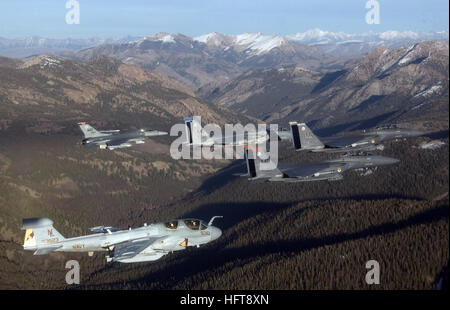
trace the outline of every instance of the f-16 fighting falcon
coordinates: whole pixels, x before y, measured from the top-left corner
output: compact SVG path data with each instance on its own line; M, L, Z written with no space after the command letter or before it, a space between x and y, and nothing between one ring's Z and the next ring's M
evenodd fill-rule
M184 118L187 141L185 143L194 146L205 146L205 147L217 145L230 145L234 146L251 145L255 145L264 143L270 139L270 133L269 129L260 130L256 125L256 131L252 132L239 132L232 135L227 135L219 137L210 136L202 127L199 121L194 118ZM274 133L278 140L290 139L290 136L279 135L277 131Z
M114 262L129 263L154 261L171 252L185 249L189 246L199 246L210 242L220 237L222 233L219 228L212 226L214 220L222 216L214 216L208 223L195 219L182 219L174 220L164 223L157 223L133 229L122 230L117 228L100 226L89 229L95 234L65 239L53 226L53 221L47 218L37 218L23 219L22 230L26 230L23 249L34 251L34 255L43 255L52 252L87 252L91 257L95 251L108 251L107 262Z
M313 152L327 152L331 153L342 152L368 151L381 150L385 147L379 144L384 141L404 138L421 136L425 134L424 132L413 130L397 128L380 128L367 131L357 135L338 137L332 137L320 138L315 135L305 123L289 122L293 143L295 149L299 151L305 150Z
M276 166L272 165L273 169L269 170L265 170L261 169L261 163L263 162L258 155L258 152L254 152L251 148L247 148L245 154L248 176L250 181L262 182L266 181L277 182L300 182L326 180L333 181L343 179L343 173L348 170L363 169L385 165L391 165L399 162L398 159L391 158L378 155L362 156L345 156L335 159L317 162L291 163L280 163Z
M145 144L145 137L149 137L165 135L169 133L162 131L147 131L143 129L121 133L120 134L120 130L110 130L98 131L87 123L85 122L77 123L84 135L84 139L82 140L82 144L87 147L98 145L100 149L104 149L113 150L119 148L127 148L132 146L130 142L135 142L135 144Z

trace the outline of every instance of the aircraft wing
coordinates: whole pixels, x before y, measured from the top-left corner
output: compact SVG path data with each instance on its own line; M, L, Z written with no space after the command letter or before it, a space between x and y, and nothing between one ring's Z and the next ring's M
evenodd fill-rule
M56 246L51 246L43 248L40 248L36 250L33 254L34 255L45 255L54 251L62 247L62 245L54 245Z
M278 163L278 169L284 174L288 177L294 178L297 177L308 177L313 175L318 172L322 171L326 169L330 169L337 164L328 163L324 162L322 163L304 163L300 164Z
M168 135L168 133L163 131L153 130L151 131L146 131L145 134L146 137L160 136L164 135Z
M153 238L148 238L128 241L118 244L114 246L114 258L118 258L122 259L127 258L131 258L137 255L153 244L156 241L164 239L166 237L151 237Z
M108 226L98 226L90 228L90 232L91 231L95 233L108 233L112 232L121 231L122 229L112 227Z
M109 136L103 140L97 140L90 144L91 146L95 144L93 143L98 144L105 144L111 141L111 139L109 139Z
M121 138L123 139L114 139L110 140L107 144L109 145L107 146L118 146L125 143L129 141L131 139L125 139Z
M337 148L342 147L349 146L355 143L366 141L369 141L371 137L366 135L356 135L352 136L334 137L332 137L324 138L322 141L326 146L331 147Z

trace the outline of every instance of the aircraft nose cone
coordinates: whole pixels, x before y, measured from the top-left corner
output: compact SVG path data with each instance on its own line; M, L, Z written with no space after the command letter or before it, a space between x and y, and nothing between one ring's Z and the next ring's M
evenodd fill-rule
M219 228L215 227L211 227L211 240L214 240L218 238L222 235L222 231Z
M373 160L372 162L375 166L390 165L395 164L401 162L398 159L389 157L381 156L376 156L371 160Z
M386 158L383 159L384 163L384 164L388 165L395 164L399 163L400 161L399 159L386 157Z
M425 132L416 130L414 130L410 132L410 136L415 137L425 135Z

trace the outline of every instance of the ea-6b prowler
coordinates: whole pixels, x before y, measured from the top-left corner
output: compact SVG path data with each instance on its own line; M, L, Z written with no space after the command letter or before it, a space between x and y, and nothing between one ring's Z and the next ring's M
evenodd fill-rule
M135 142L135 144L145 144L145 138L148 137L166 135L169 133L162 131L147 131L143 129L120 133L120 130L108 130L98 131L87 123L86 122L77 123L84 135L84 139L82 140L82 144L87 147L92 146L98 145L100 149L104 149L113 150L119 148L127 148L132 146L131 142Z
M95 251L109 252L106 258L108 262L132 263L154 261L171 252L185 249L189 246L199 246L210 242L220 237L222 233L219 228L212 226L214 219L222 216L214 216L208 223L195 219L182 219L174 220L164 223L157 223L133 229L122 230L117 228L101 226L90 228L94 234L71 238L64 238L53 226L53 221L47 218L37 218L23 219L22 230L26 230L24 244L24 250L34 251L34 255L42 255L54 252L87 252L91 257Z
M259 182L269 181L272 182L301 182L326 180L333 181L343 179L343 172L350 170L363 169L385 165L389 165L399 163L398 159L378 155L362 156L345 156L335 159L316 162L290 163L279 163L276 165L268 160L263 161L253 149L248 148L244 151L247 165L247 176L250 181ZM262 169L264 163L270 163Z
M327 137L321 138L317 137L305 123L290 122L289 124L294 147L297 151L326 152L332 153L341 152L349 152L382 150L384 146L379 144L384 141L412 137L424 135L425 133L421 131L398 128L380 128L366 131L358 135L345 136L339 137Z

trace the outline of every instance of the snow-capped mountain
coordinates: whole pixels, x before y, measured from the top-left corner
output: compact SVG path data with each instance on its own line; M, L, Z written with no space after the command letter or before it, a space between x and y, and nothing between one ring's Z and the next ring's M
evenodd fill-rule
M246 33L234 36L230 35L224 35L215 32L192 38L196 41L214 47L222 47L226 49L233 48L239 51L246 50L254 55L260 55L288 43L286 38L276 35L265 35L261 33Z
M313 29L305 32L301 32L286 36L287 39L316 47L326 53L336 56L346 56L358 54L366 54L378 46L382 46L390 48L397 48L406 46L415 43L428 40L440 40L449 41L449 31L430 32L398 31L372 32L368 32L357 34L350 34L342 32L331 32L318 29Z
M267 35L260 33L248 33L237 35L227 35L216 33L212 33L193 38L180 34L159 33L152 36L148 36L121 44L104 44L75 52L62 54L66 57L81 60L87 60L100 55L105 55L120 59L126 63L138 65L144 68L158 71L185 84L194 89L211 82L225 82L241 74L249 69L274 67L282 65L299 64L303 66L317 68L330 58L314 47L301 44L276 35Z
M384 42L410 40L449 40L449 35L448 31L430 32L398 31L388 31L376 33L377 32L368 32L357 34L350 34L342 32L331 32L318 29L314 29L302 32L286 36L289 40L293 40L305 44L315 44L334 43L339 44L348 41L371 42Z
M367 32L359 34L350 34L342 32L331 32L318 29L313 29L306 31L284 36L274 35L267 35L260 33L247 33L236 35L226 35L214 32L192 38L196 41L200 42L212 47L230 48L239 49L250 49L256 54L261 54L288 43L290 41L294 41L299 43L317 47L323 51L338 56L367 53L377 46L384 46L390 48L405 46L407 44L428 40L441 40L448 41L449 37L448 31L432 32L396 31L387 31L378 33L372 32Z
M349 40L353 36L342 32L332 32L324 31L320 29L312 29L305 32L301 32L291 35L285 36L289 39L306 44L320 44L323 42L333 42Z
M306 31L284 36L258 33L246 33L235 35L222 34L214 32L194 37L193 38L179 34L159 33L151 36L111 38L63 39L52 39L36 36L14 39L0 38L0 56L25 57L30 55L36 50L50 53L55 51L68 50L74 51L106 44L139 44L146 42L176 43L180 39L204 44L211 48L226 50L232 49L239 52L245 51L250 56L263 54L293 42L316 47L321 50L334 56L362 54L368 54L374 47L383 46L390 48L395 48L405 46L409 44L427 40L449 40L449 30L432 32L412 31L402 31L368 32L356 34L341 32L332 32L319 29L312 29Z
M226 82L248 70L292 65L296 65L315 70L339 70L352 67L362 57L377 47L400 48L426 40L448 40L448 31L436 32L388 31L380 33L369 32L360 34L350 34L342 32L331 32L317 29L285 36L257 33L246 33L235 35L220 34L215 32L202 35L193 38L182 34L159 33L149 36L106 39L68 39L60 40L35 37L13 40L0 38L0 55L19 58L39 54L55 54L65 57L80 60L87 60L100 55L105 55L119 59L127 63L138 65L144 68L161 72L195 89L211 82Z
M334 126L341 123L356 124L352 121L367 119L377 116L395 119L397 117L411 115L415 117L443 115L448 111L449 73L449 46L447 42L437 40L421 42L397 49L390 49L380 46L364 57L351 69L324 73L306 69L298 66L251 70L226 83L218 85L205 85L196 92L200 97L242 113L272 122L285 123L294 120L313 121L323 127Z

